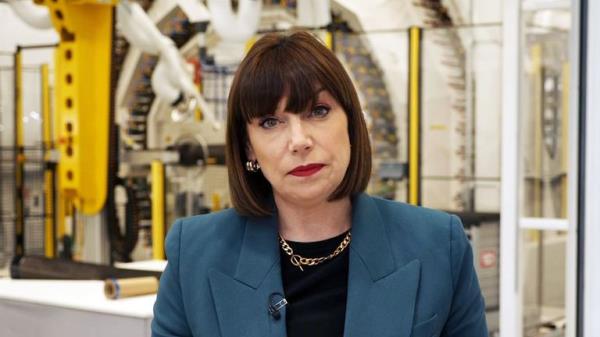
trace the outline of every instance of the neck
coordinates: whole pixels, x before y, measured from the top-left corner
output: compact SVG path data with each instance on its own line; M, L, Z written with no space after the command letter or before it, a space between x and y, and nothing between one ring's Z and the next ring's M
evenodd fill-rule
M322 202L300 205L275 195L274 199L278 210L279 232L282 237L287 240L301 242L307 242L324 240L338 235L350 229L351 225L351 202L349 197L330 202Z

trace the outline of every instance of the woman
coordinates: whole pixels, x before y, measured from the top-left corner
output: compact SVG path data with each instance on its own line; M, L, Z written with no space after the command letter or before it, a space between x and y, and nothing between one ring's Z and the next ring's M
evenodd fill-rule
M251 336L378 336L420 337L443 336L470 337L487 336L483 301L474 268L472 252L459 219L444 213L371 197L363 193L370 177L371 155L368 135L357 95L349 77L334 54L308 33L298 32L288 36L271 34L261 38L251 49L236 73L229 96L226 145L231 197L234 209L176 221L168 234L166 248L169 263L161 278L152 325L153 336L217 336L228 337Z

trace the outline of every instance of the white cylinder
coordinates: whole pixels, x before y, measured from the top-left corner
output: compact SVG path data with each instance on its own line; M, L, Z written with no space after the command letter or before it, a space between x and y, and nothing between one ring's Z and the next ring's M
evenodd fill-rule
M48 10L46 7L37 5L32 2L28 1L18 0L5 0L11 8L23 21L29 25L34 28L41 29L47 29L52 28L52 24Z

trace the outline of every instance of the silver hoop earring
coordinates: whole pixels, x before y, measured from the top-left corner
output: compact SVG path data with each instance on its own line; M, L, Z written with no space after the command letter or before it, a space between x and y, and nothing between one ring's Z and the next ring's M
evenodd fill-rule
M260 166L257 160L247 160L246 163L246 169L248 172L252 172L254 173L259 171L260 170Z

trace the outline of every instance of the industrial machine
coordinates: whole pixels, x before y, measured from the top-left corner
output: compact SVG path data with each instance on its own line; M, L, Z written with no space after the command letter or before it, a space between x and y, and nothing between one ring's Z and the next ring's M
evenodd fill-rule
M272 6L275 10L263 9L263 1L238 1L235 11L230 1L207 1L208 8L200 1L169 0L153 2L133 1L63 1L8 1L14 12L30 25L40 28L55 27L61 42L55 47L53 129L46 162L54 163L48 177L54 184L45 189L56 191L44 203L54 208L45 229L48 257L64 257L93 262L106 262L164 258L163 242L167 224L175 218L217 210L228 205L228 193L224 155L224 134L220 124L224 121L227 92L236 67L260 25L263 31L299 25L318 27L328 25L330 3L321 1L302 1L297 8L297 17L290 16L281 5ZM15 256L23 255L24 220L16 225Z
M197 34L203 34L210 17L206 8L199 2L192 8L183 8L189 13L194 13L192 18L183 14L182 6L175 4L174 17L167 17L162 27L155 24L138 3L126 1L116 2L78 1L40 1L47 9L19 1L10 3L15 11L29 23L38 27L47 27L49 23L60 33L60 42L55 51L55 97L53 146L57 165L54 178L56 183L56 226L51 227L53 238L65 233L65 226L75 226L92 219L76 230L100 233L96 242L85 242L90 255L79 252L80 258L106 262L109 255L111 260L130 260L132 251L137 245L140 226L144 227L144 220L154 219L148 213L155 212L157 236L156 244L160 244L164 236L164 217L158 216L161 212L146 204L150 198L150 186L162 185L149 183L146 177L128 173L126 164L136 166L143 162L148 168L152 164L159 172L164 161L178 164L180 152L186 161L183 165L197 165L199 160L207 158L209 152L196 153L176 140L170 148L161 148L166 154L156 150L146 151L147 144L137 148L132 136L146 134L145 124L138 121L147 117L151 106L163 104L160 114L166 111L181 120L194 115L198 124L210 125L211 131L220 129L211 109L200 93L193 74L179 52L182 43L198 39ZM149 85L140 87L135 101L124 105L128 108L126 122L120 124L115 113L117 86L121 62L125 53L122 40L118 43L117 30L133 47L155 62L149 72L141 74L141 79ZM160 189L155 189L154 208L162 208ZM15 255L23 254L22 240L17 240ZM126 199L125 211L120 213L117 207L120 200ZM16 226L16 237L22 237L24 225ZM154 248L157 259L161 257L162 246ZM110 254L101 246L106 246L104 242L110 242ZM168 31L169 37L160 32L160 28ZM104 225L108 230L93 230ZM52 251L52 256L58 256L61 252ZM69 245L63 245L63 249L69 250ZM155 174L158 180L163 176Z

